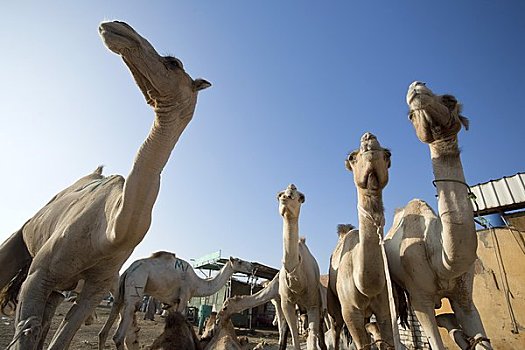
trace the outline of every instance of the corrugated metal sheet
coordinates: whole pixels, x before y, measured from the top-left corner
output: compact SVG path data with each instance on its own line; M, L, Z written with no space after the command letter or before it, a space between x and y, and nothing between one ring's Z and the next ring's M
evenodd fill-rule
M525 208L525 173L518 173L515 175L478 184L474 186L471 186L471 190L476 197L473 201L473 206L479 215L483 215Z

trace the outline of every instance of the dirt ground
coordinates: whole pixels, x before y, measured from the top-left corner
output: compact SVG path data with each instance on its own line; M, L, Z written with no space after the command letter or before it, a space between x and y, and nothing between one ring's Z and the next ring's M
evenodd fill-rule
M97 318L93 324L88 326L83 325L76 334L71 344L70 349L77 350L94 350L98 349L98 334L108 316L110 309L101 305L96 310ZM162 331L164 326L164 319L157 315L155 317L155 321L143 320L143 313L137 313L140 330L140 341L141 349L146 349ZM249 332L242 330L236 330L238 337L247 336L250 344L249 349L261 342L264 341L269 345L264 349L278 349L278 335L276 331L257 330L253 332ZM0 323L0 349L5 349L11 340L14 334L14 317L2 317ZM47 345L58 326L71 305L69 302L63 302L58 308L52 323L46 344ZM104 349L115 349L115 346L111 338L116 328L117 322L115 322Z

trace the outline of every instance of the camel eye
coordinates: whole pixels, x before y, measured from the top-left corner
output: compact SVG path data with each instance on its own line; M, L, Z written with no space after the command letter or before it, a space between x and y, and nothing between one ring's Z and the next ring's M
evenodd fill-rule
M183 65L182 62L178 59L174 57L170 56L167 56L165 57L167 65L170 68L176 68L183 69Z

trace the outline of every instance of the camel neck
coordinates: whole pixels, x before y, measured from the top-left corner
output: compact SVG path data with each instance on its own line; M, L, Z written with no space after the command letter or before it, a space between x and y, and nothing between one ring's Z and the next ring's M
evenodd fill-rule
M217 275L212 278L206 279L197 278L196 288L193 296L197 297L208 296L214 294L224 286L228 280L232 275L234 271L231 262L228 262L219 272Z
M434 142L430 147L434 177L438 198L438 210L442 225L443 254L442 259L445 274L451 278L458 276L467 271L476 258L477 239L475 229L472 204L468 196L468 188L466 184L456 136L446 141Z
M369 245L373 247L377 246L380 240L379 236L383 236L384 216L384 211L381 191L376 191L372 192L359 190L358 201L359 226L360 244Z
M359 242L356 248L356 256L357 264L354 264L353 276L359 290L364 294L370 296L374 296L382 291L386 282L383 264L383 258L380 245L380 238L383 234L384 218L384 213L381 190L373 192L358 190L359 236Z
M157 198L160 186L160 174L167 162L174 147L182 133L192 118L195 106L196 99L177 104L155 106L155 117L153 125L146 139L141 146L137 154L130 172L125 182L119 209L112 232L114 237L109 238L115 247L122 248L135 247L143 238L150 226L152 209Z
M283 218L283 264L285 268L288 272L292 271L297 266L299 262L298 243L299 239L298 218Z

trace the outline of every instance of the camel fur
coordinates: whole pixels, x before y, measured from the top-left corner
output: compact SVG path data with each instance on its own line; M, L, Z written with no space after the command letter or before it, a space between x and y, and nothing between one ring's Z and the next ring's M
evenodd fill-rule
M308 328L307 349L326 349L321 321L322 313L322 301L320 293L320 274L317 262L306 245L304 238L299 239L299 228L298 224L301 204L305 201L305 195L298 191L295 185L290 184L286 189L278 193L277 197L279 204L279 212L283 220L283 265L279 273L279 294L281 301L281 307L288 326L291 332L293 345L296 350L300 350L300 344L297 324L296 305L307 311L309 325Z
M492 349L472 298L472 290L477 243L473 209L461 162L457 135L463 126L468 128L468 120L461 115L461 106L453 95L436 95L423 83L416 81L409 86L407 94L407 103L410 109L409 117L421 142L429 144L434 177L434 182L438 196L438 216L426 202L416 199L409 202L407 206L395 214L393 225L384 241L392 278L400 287L408 293L409 301L430 342L432 349L443 350L444 346L438 330L434 309L440 306L442 298L448 298L458 323L464 334L470 338L482 339L475 346L475 350Z
M205 344L204 350L247 350L248 343L243 341L244 345L243 345L236 335L234 327L229 315L222 312L217 313L213 312L207 320L204 333L201 339L201 344Z
M167 317L165 319L165 326L162 334L157 337L148 349L151 350L161 349L166 350L202 350L202 347L193 327L186 319L184 315L177 311L173 311L168 313Z
M383 233L384 215L382 192L388 182L388 169L391 163L389 150L382 147L374 135L368 132L361 137L360 148L349 155L346 161L346 168L352 172L358 196L359 229L347 231L344 226L338 228L339 238L330 260L328 292L328 311L332 320L332 336L336 350L339 348L339 337L344 323L347 327L358 349L366 348L372 342L365 326L373 313L376 317L377 325L381 335L378 341L380 349L393 348L394 342L383 255L380 244Z
M138 244L142 241L150 226L153 206L159 193L160 175L176 143L193 116L199 91L210 86L210 82L200 79L193 80L184 70L181 61L174 57L159 55L151 44L126 23L115 21L100 24L99 33L108 49L121 56L155 114L153 125L146 139L138 151L127 179L119 175L103 176L100 168L78 180L55 196L17 231L0 246L0 288L5 287L28 262L32 261L25 281L21 286L17 311L15 336L13 340L15 349L31 350L42 347L50 321L63 297L58 291L72 290L81 278L86 282L77 301L68 312L49 344L49 350L67 349L74 335L86 318L100 301L118 275L119 270Z
M144 295L148 295L164 303L174 307L176 311L185 314L187 303L193 297L199 297L212 295L225 285L229 278L236 272L251 274L253 270L253 264L236 258L231 257L215 277L208 279L199 278L189 263L182 259L176 257L172 252L155 252L151 257L137 260L130 265L120 278L118 296L113 304L110 314L99 334L99 349L103 349L110 329L119 314L121 318L113 339L118 349L124 349L124 342L129 350L138 349L139 344L138 335L139 330L135 325L135 312Z

